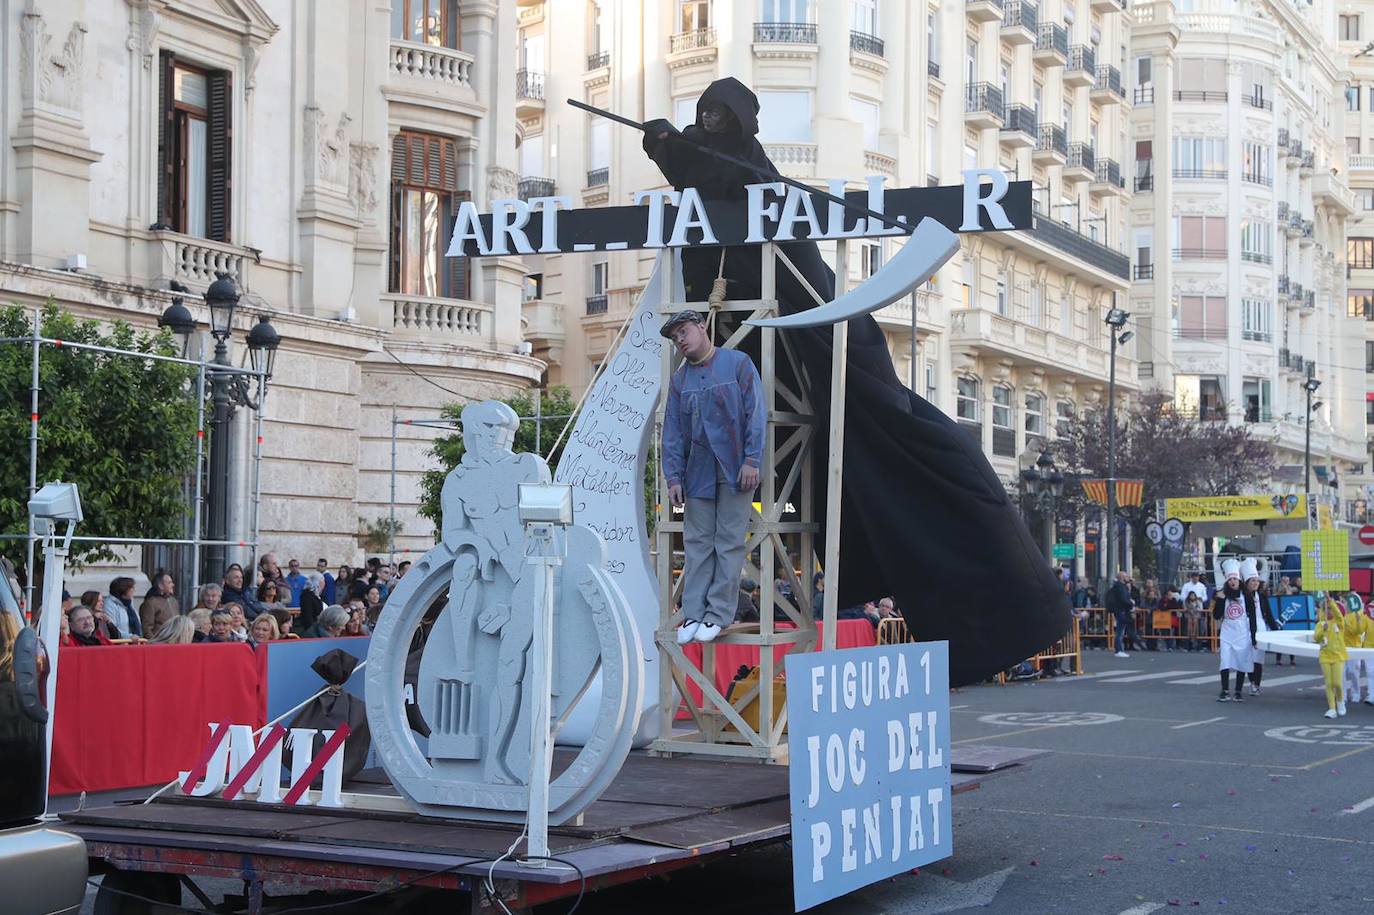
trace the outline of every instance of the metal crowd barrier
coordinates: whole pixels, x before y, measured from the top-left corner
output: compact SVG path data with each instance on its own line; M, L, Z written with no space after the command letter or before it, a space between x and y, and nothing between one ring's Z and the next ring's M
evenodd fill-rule
M1160 611L1138 608L1133 611L1137 639L1143 642L1173 641L1177 644L1188 640L1186 611L1178 610ZM1115 615L1100 607L1085 608L1088 615L1084 623L1082 639L1086 642L1099 643L1088 646L1112 650L1115 644ZM1219 629L1208 608L1197 613L1197 632L1192 638L1214 653L1218 651ZM1164 613L1169 615L1169 622L1165 625Z
M1062 638L1027 660L1038 669L1043 669L1043 661L1060 660L1061 668L1071 666L1074 674L1082 673L1081 649L1083 645L1079 618L1074 616L1070 628ZM880 621L877 633L877 641L878 645L902 643L912 641L904 620L899 618L891 618ZM996 677L999 684L1005 684L1007 680L1007 672L1001 672Z

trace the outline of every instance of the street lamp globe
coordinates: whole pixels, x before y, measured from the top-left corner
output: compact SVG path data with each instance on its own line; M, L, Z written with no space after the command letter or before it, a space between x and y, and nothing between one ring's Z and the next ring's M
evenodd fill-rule
M279 334L271 324L266 315L260 315L258 323L252 328L247 337L247 345L252 366L255 372L259 372L267 379L271 379L274 369L276 355L281 339Z
M210 285L205 294L205 300L210 312L211 333L219 340L226 340L232 332L234 310L239 300L239 293L233 279L227 272L218 271L216 280Z
M182 297L178 294L158 319L158 327L170 329L181 341L184 355L189 337L195 330L196 324L194 317L186 306ZM172 291L183 292L187 289L174 281L172 285Z

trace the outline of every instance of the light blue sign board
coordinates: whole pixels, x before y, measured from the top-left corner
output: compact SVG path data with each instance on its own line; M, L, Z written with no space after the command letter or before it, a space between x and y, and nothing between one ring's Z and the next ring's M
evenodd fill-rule
M948 643L940 641L789 655L785 658L790 756L790 785L795 911L801 911L886 878L952 855Z
M311 664L320 656L336 648L344 650L362 662L367 658L370 637L348 637L333 639L289 639L267 643L267 677L266 720L270 721L308 699L327 684L312 668ZM346 691L365 700L364 689L366 673L365 668L353 673L344 685ZM290 718L281 723L289 726Z
M1309 595L1286 595L1286 596L1270 598L1271 606L1277 621L1283 629L1298 630L1312 629L1316 624L1313 600Z

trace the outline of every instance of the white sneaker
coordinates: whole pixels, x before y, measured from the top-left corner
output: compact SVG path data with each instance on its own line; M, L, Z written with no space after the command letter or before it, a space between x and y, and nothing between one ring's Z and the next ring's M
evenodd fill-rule
M1129 658L1129 654L1123 651L1114 653L1114 657L1124 659Z
M696 641L705 643L713 641L722 631L722 627L708 622L701 622L698 626L695 631L694 637Z
M1344 716L1347 714L1346 703L1342 701L1338 703L1337 708L1337 712L1339 716Z
M1333 709L1329 709L1324 715L1324 717L1330 719L1334 719L1338 717L1337 711Z
M692 641L698 632L698 628L702 625L699 621L689 620L685 620L679 627L677 631L677 641L679 645L684 645Z

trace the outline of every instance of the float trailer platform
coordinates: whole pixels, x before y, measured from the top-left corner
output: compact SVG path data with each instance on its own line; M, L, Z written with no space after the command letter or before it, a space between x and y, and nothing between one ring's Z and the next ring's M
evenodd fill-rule
M182 884L209 909L209 901L194 884L195 876L244 880L244 910L255 915L272 906L306 901L265 895L264 884L288 884L297 890L377 892L406 885L465 893L469 912L499 912L480 887L494 859L504 854L521 832L517 827L423 816L399 810L297 807L168 795L152 803L109 806L64 813L62 827L86 840L93 873L105 873L105 886L169 902L179 899ZM583 813L580 824L550 828L551 855L577 866L530 867L508 859L495 868L494 883L506 907L513 913L555 900L588 892L700 864L716 856L761 847L790 837L788 768L697 757L654 757L632 753L606 793ZM1015 767L1047 751L989 747L953 748L952 794L975 790L988 775ZM345 790L374 795L397 794L380 770L369 770ZM712 784L712 807L694 806L679 800L683 784ZM109 900L119 912L154 911L127 897ZM554 766L566 765L573 754L560 750Z

